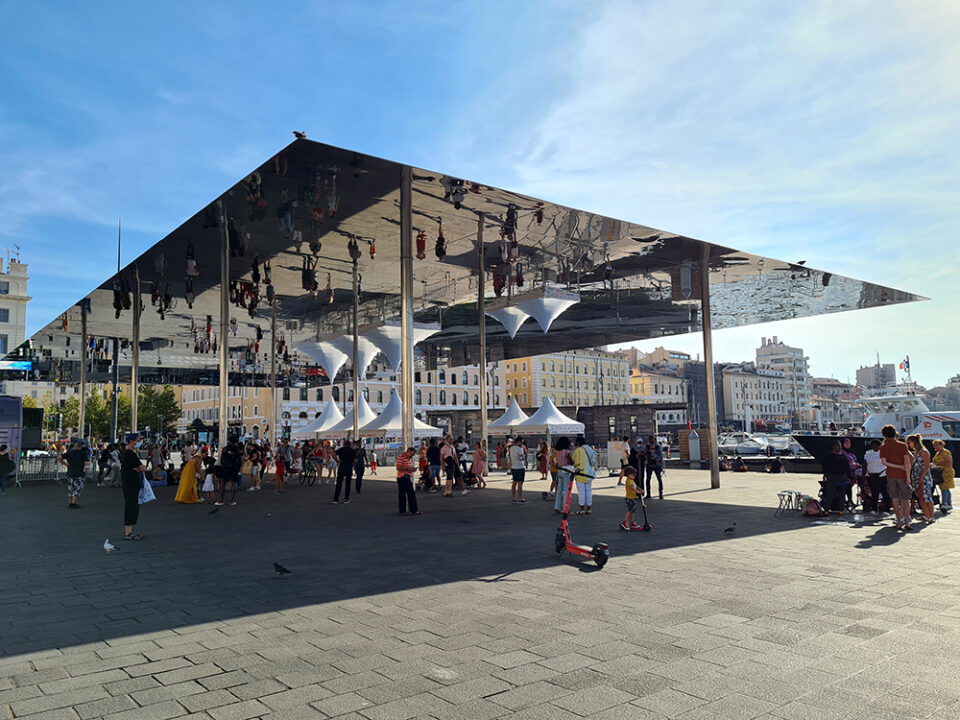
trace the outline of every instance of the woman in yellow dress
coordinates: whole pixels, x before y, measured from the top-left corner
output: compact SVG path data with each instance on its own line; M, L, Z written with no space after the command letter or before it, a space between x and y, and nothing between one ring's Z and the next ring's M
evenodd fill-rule
M952 495L951 491L954 487L955 475L951 451L945 449L944 441L937 439L933 441L933 446L935 453L932 459L932 465L942 468L943 472L943 482L941 486L941 512L952 510Z
M201 454L197 453L185 465L181 473L177 493L175 498L175 502L182 503L197 503L201 502L197 490L197 481L202 478Z

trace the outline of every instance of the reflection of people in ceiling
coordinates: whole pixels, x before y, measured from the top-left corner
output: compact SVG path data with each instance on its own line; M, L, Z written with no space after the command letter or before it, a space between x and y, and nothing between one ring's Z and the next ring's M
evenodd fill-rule
M243 183L247 191L246 201L250 207L251 213L249 217L251 221L265 218L267 211L267 201L263 189L261 179L259 172L255 172L244 179Z
M276 214L278 219L278 228L285 239L290 239L294 229L292 210L295 202L288 199L288 192L285 187L281 194L281 201L276 210Z
M199 273L195 256L195 251L192 239L187 238L186 255L186 276L193 277L199 275Z
M334 217L339 205L339 200L336 189L336 174L333 174L331 178L331 185L326 199L327 203L327 215L332 218Z
M319 290L319 286L316 269L317 259L304 255L302 258L301 281L302 288L306 291L310 293L312 297L316 298Z

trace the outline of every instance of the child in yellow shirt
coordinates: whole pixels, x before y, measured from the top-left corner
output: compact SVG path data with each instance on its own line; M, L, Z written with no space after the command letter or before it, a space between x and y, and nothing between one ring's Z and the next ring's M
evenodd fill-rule
M636 484L636 479L637 471L633 466L626 465L623 470L625 486L625 501L627 509L623 522L619 526L623 531L638 530L642 530L643 526L637 525L634 521L634 517L635 509L642 500L643 489Z

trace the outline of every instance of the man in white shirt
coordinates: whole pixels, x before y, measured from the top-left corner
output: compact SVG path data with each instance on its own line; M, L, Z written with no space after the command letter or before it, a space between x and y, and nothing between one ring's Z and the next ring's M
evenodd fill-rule
M527 503L523 497L522 492L526 469L526 449L521 438L517 437L509 449L509 463L512 477L511 494L514 503Z
M881 459L879 450L881 445L880 440L873 440L870 444L870 449L865 452L864 459L866 466L866 477L869 497L863 497L863 507L865 512L877 512L884 511L891 505L887 490L886 468Z

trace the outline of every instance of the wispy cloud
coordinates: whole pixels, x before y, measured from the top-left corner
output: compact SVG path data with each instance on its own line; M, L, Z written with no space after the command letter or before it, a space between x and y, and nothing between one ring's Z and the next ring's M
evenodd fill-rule
M937 334L937 314L950 311L953 279L943 264L956 265L960 147L956 140L960 110L960 47L954 40L960 30L958 6L947 2L886 4L860 2L800 4L746 3L639 3L617 0L602 4L569 54L552 107L540 118L512 132L532 139L516 148L514 169L526 192L788 260L805 259L816 266L934 296L937 302L914 308L884 310L879 323L893 321L917 329L881 341L874 313L778 324L780 334L796 333L798 345L806 342L820 371L841 374L853 361L837 350L839 341L849 352L893 343L893 354L925 348L930 383L953 371L944 351L960 352L960 341ZM759 339L761 329L722 332L717 338L736 337L727 347L740 354ZM823 337L823 326L844 327L841 339ZM938 337L935 347L921 337Z

